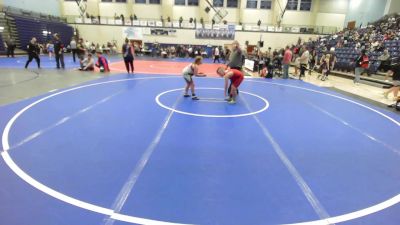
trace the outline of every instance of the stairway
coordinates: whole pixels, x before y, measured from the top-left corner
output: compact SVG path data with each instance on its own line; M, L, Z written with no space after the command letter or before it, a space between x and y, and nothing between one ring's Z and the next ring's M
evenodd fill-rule
M0 13L0 26L5 28L2 34L2 36L4 41L8 40L11 37L16 45L15 54L18 55L22 54L26 54L26 52L22 50L21 49L21 44L25 44L20 42L16 28L15 22L13 18L3 13Z
M16 28L15 22L13 18L8 16L7 15L5 19L6 21L6 27L8 28L8 32L11 38L13 38L17 46L17 48L20 48L21 46Z

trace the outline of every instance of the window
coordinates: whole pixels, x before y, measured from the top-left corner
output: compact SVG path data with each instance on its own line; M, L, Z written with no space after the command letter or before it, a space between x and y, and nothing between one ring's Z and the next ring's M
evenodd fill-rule
M101 0L101 2L112 2L112 0Z
M260 3L260 9L271 9L272 3L272 1L270 0L261 0Z
M198 6L199 4L199 0L188 0L188 5L191 6Z
M287 6L286 9L289 10L297 10L298 8L298 0L288 0Z
M135 0L135 3L139 3L144 4L146 3L146 0Z
M300 6L300 10L303 11L310 11L311 9L312 0L301 0Z
M161 0L149 0L149 4L161 4Z
M117 0L114 2L121 3L126 3L128 1L126 0Z
M250 8L255 9L257 8L257 0L247 0L247 3L246 8Z
M216 7L223 7L223 0L213 0L213 6Z
M175 0L175 5L185 5L185 0Z
M237 8L238 6L238 0L227 0L227 7L232 8Z

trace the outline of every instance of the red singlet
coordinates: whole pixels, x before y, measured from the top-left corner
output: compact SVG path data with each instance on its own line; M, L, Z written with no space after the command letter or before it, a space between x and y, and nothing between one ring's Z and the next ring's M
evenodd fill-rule
M233 85L237 88L239 87L244 78L244 76L242 72L238 70L234 69L229 70L234 73L233 74L231 78L230 78L232 85Z

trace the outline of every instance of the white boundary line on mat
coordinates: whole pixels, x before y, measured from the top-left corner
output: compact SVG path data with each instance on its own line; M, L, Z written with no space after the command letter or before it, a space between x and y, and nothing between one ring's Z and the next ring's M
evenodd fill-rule
M143 225L147 224L158 225L185 225L187 224L161 221L137 217L116 213L111 209L95 205L69 196L55 190L41 183L30 176L15 163L7 151L10 149L9 140L9 134L12 127L15 122L22 114L41 102L61 94L88 87L133 80L150 79L156 79L177 78L182 79L179 77L146 77L144 78L136 78L115 80L80 86L58 92L40 99L27 106L14 115L8 122L4 130L3 129L2 140L3 150L1 153L2 158L10 169L18 176L33 187L48 195L67 203L83 209L109 216L114 219L121 221ZM400 202L400 194L375 205L356 211L322 220L317 220L306 222L294 223L289 225L325 225L331 223L338 223L351 220L375 213L390 207ZM311 89L290 85L273 83L254 80L245 80L247 81L295 88L321 94L344 100L370 110L382 116L400 127L400 123L394 119L374 109L357 102L335 95L328 93Z
M199 117L220 118L231 118L248 116L260 113L264 111L269 107L269 103L266 99L254 94L248 92L240 91L240 93L241 93L256 97L260 99L264 102L265 105L260 110L253 112L246 113L240 114L224 115L204 114L200 114L192 113L181 111L165 105L160 101L160 97L163 95L171 92L180 91L184 90L184 88L178 88L180 89L175 89L166 91L161 93L156 97L156 101L159 106L171 111L182 114L187 115ZM225 90L221 88L197 88L195 89L202 90Z

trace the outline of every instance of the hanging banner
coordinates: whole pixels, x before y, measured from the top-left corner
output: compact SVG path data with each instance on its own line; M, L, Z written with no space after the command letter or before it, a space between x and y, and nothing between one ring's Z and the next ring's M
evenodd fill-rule
M156 28L151 28L150 30L150 34L148 35L159 36L176 36L176 30L174 29L157 28Z
M229 40L234 40L235 36L235 26L230 26L230 24L227 28L225 27L217 29L216 30L214 26L214 29L196 29L195 37L198 39L210 39Z
M143 35L142 28L138 27L125 27L122 29L123 33L122 35L130 40L143 40Z

